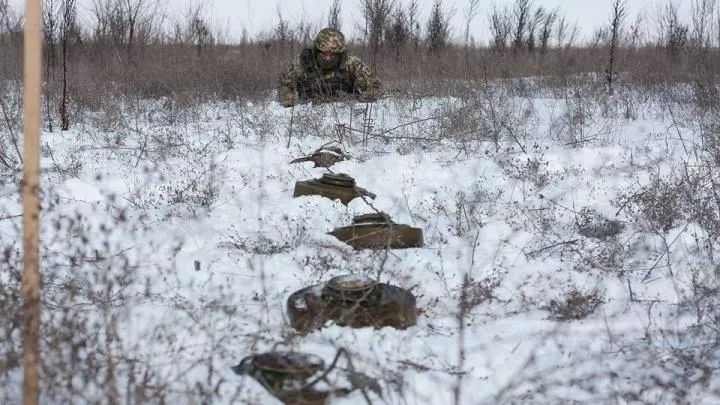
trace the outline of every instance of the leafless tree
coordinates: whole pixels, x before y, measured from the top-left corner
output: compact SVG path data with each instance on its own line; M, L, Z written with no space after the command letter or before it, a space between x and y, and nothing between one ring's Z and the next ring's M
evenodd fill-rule
M407 6L407 17L411 35L411 40L416 51L419 47L420 37L419 10L418 0L410 0Z
M591 35L588 45L593 48L598 48L604 46L609 41L610 37L610 31L608 26L603 25L594 29Z
M152 37L158 36L159 27L164 17L161 7L160 0L92 0L91 12L95 20L94 27L94 35L96 40L111 39L116 46L124 46L130 50L135 44L147 44Z
M69 130L70 123L69 119L68 110L69 97L68 92L68 55L70 42L70 38L76 29L76 0L64 0L62 10L61 40L62 42L62 70L63 74L62 81L62 99L60 107L60 114L63 132Z
M328 27L335 28L333 29L341 30L342 27L340 15L341 15L341 0L334 0L332 5L329 11L328 18Z
M43 51L45 62L44 92L46 120L48 123L48 131L53 132L53 121L51 118L51 113L52 109L51 104L53 98L51 92L55 69L57 65L57 45L56 41L59 29L58 24L58 5L55 0L45 0L43 5L42 28L44 43Z
M576 22L571 25L565 16L559 18L556 29L557 33L556 37L558 42L558 46L566 49L571 47L577 41L579 34L579 28Z
M282 43L286 43L291 41L293 36L292 30L290 29L289 20L285 19L279 6L277 8L277 14L278 20L273 31L274 38Z
M412 27L410 24L408 16L406 13L405 8L402 4L398 4L395 9L388 25L385 30L384 39L393 50L394 48L396 61L398 61L400 57L400 52L409 42L412 36Z
M693 30L692 35L692 41L695 46L706 50L710 45L711 27L712 16L714 15L716 7L716 0L692 0L692 26Z
M536 45L536 33L538 28L542 23L545 20L546 14L544 7L540 6L532 13L532 17L528 20L527 29L526 41L527 47L528 52L534 52Z
M363 30L365 39L369 45L372 56L371 63L374 69L376 64L378 54L380 49L384 31L389 22L393 10L395 5L395 0L360 0L360 6L364 22Z
M159 0L123 0L123 7L127 19L128 33L128 48L132 48L133 44L136 42L145 45L155 33L158 23L158 19L162 18Z
M625 0L614 0L612 6L610 22L610 30L611 34L609 59L608 66L606 70L606 77L608 88L608 92L612 95L614 91L613 86L612 88L615 63L616 49L623 26L626 15L626 9Z
M174 23L174 32L175 42L185 45L195 46L198 57L202 54L203 50L214 42L214 39L206 16L207 8L207 3L195 3L189 5L183 17Z
M22 14L13 9L8 0L0 0L0 38L4 43L8 39L18 39L21 35L23 18Z
M647 39L646 31L645 16L643 13L638 13L635 18L634 22L629 26L628 34L626 36L626 46L631 50L636 48L644 44Z
M540 29L540 39L541 53L545 53L548 49L549 41L553 31L554 26L558 18L559 11L556 7L555 9L551 10L546 13L542 22L542 26Z
M450 34L450 21L449 23L450 15L443 7L442 0L435 0L430 17L427 22L427 30L426 41L430 50L434 52L446 47L449 42Z
M523 45L526 32L531 16L531 11L532 7L531 0L515 0L513 7L513 11L512 15L513 19L513 47L515 51L519 51Z
M663 6L659 14L660 44L673 56L678 56L681 51L687 46L689 27L681 21L679 13L679 6L674 0L668 0Z
M492 47L496 50L503 52L507 46L512 29L512 23L509 10L506 5L501 9L494 3L489 19L492 42Z
M466 70L469 70L469 61L470 35L470 27L472 22L478 13L480 4L480 0L470 0L467 6L464 10L465 25L464 36L464 40L465 48L464 55L466 67Z

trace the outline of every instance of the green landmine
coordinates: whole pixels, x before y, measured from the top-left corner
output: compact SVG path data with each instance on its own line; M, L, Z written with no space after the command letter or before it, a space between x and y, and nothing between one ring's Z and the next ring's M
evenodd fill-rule
M291 326L302 333L323 327L329 320L338 325L356 328L367 327L381 328L387 326L399 329L405 329L416 324L417 317L416 298L412 293L399 287L384 283L380 283L368 277L350 274L336 277L325 283L304 288L291 294L287 301L287 311Z
M297 182L295 186L293 197L312 195L319 195L327 198L340 200L340 202L346 205L355 198L362 197L367 197L374 199L376 195L362 188L356 186L354 179L346 174L341 174L325 173L321 178Z
M387 214L381 213L372 213L354 217L352 225L335 229L328 233L343 242L348 244L356 249L390 249L415 248L423 246L423 233L422 229L412 227L408 225L394 223Z
M340 347L330 367L326 367L324 360L318 356L306 353L287 351L275 351L251 355L243 358L239 364L230 368L238 375L248 375L257 381L274 396L287 405L326 405L333 398L346 396L357 389L366 390L371 390L381 395L381 389L377 381L358 371L352 366L348 351ZM341 353L346 355L349 368L343 369L336 366ZM330 374L334 369L335 373Z
M254 378L274 396L287 405L325 405L332 391L320 391L309 385L314 379L322 375L325 369L325 361L319 357L311 354L294 352L269 352L245 357L237 366L231 368L237 375L248 375Z

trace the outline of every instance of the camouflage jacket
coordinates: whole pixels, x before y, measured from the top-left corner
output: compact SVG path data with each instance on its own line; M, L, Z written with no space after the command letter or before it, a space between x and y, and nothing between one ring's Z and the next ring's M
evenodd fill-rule
M381 85L379 81L371 72L368 66L355 56L343 53L336 68L328 72L322 72L314 62L314 50L306 47L288 66L280 77L280 96L281 100L295 97L296 92L300 100L329 101L338 98L340 93L345 93L355 95L367 100L375 100L380 94Z

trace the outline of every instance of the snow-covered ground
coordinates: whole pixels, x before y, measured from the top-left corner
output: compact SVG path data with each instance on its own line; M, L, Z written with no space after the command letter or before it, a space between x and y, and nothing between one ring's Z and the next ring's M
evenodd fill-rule
M107 402L108 392L115 392L122 403L158 402L161 395L169 403L279 403L256 382L229 369L247 355L275 349L311 352L330 362L339 346L350 350L355 368L380 382L383 395L368 394L377 404L630 403L718 403L719 377L710 335L692 332L707 321L682 305L697 294L697 284L716 285L712 253L717 247L699 224L679 218L660 228L645 215L654 200L639 205L647 185L705 164L697 150L704 142L687 105L614 97L523 97L498 93L447 99L383 99L367 111L365 104L302 105L286 110L274 102L210 104L179 111L162 102L149 102L113 112L96 112L67 132L43 133L43 271L46 276L45 335L58 337L45 342L46 380L64 381L45 388L45 403ZM291 292L345 273L360 273L413 291L422 312L416 326L406 329L352 329L331 325L302 337L289 328L284 304ZM320 177L325 169L288 162L334 140L353 157L330 168L354 177L358 185L378 195L371 203L357 198L347 205L318 196L293 198L294 182ZM383 251L356 251L325 233L350 223L354 215L377 211L388 213L395 221L424 229L424 248ZM20 218L0 220L0 245L7 253L20 251ZM12 216L22 213L16 186L9 175L0 186L0 210ZM17 399L21 371L16 367L2 376L6 399ZM707 368L673 354L696 347L706 348ZM20 262L6 257L0 280L10 284L10 264ZM357 391L333 404L366 403ZM0 348L17 347L19 335L15 332ZM462 304L462 285L467 276L467 302Z

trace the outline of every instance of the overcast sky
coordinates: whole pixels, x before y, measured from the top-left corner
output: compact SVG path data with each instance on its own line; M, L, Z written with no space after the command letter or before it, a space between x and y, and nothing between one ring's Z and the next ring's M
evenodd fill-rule
M316 26L324 26L327 20L327 14L334 0L158 0L165 4L168 15L177 17L187 11L192 4L204 4L215 29L225 31L233 38L238 39L245 29L251 37L270 30L277 23L278 8L291 24L306 20ZM599 27L608 21L613 0L533 0L533 4L551 9L557 6L571 23L577 23L584 37L588 37ZM637 13L645 13L650 21L654 20L660 5L672 1L679 5L682 14L686 17L690 14L691 0L625 0L629 15L627 23L633 22ZM471 26L471 34L478 42L488 42L488 13L494 3L499 5L512 4L515 0L480 0L480 9ZM343 28L348 36L354 36L356 26L361 19L360 6L361 0L342 0L342 20ZM443 6L452 12L452 36L460 37L464 29L465 13L469 0L443 0ZM418 0L420 7L421 21L425 21L435 0ZM77 0L81 14L87 15L93 0ZM9 0L18 7L22 7L25 0ZM405 3L409 0L395 0ZM157 0L143 0L150 2Z

